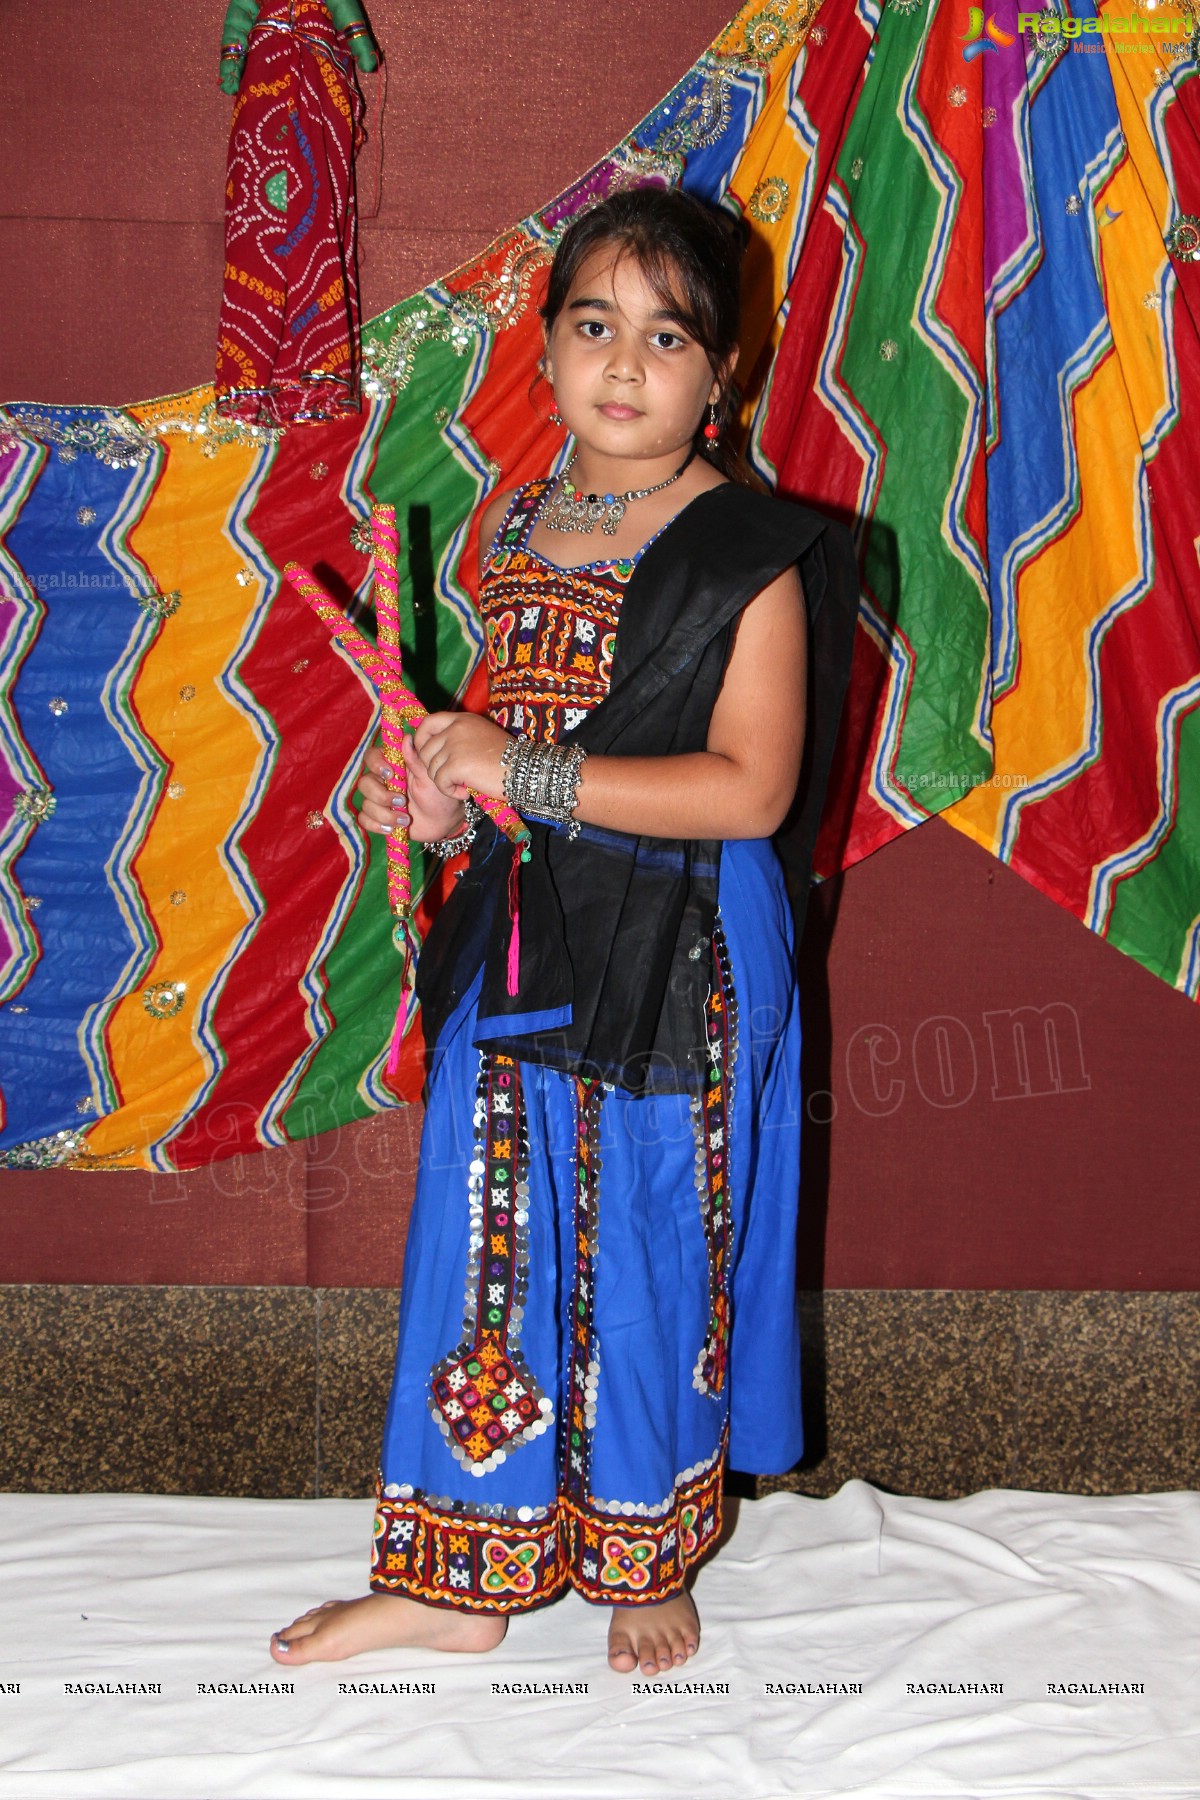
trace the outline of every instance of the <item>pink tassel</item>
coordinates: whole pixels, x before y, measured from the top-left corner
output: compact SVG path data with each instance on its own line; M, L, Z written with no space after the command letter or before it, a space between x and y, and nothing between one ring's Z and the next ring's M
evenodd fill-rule
M514 847L508 882L508 910L512 922L507 965L507 993L514 997L518 991L520 946L519 923L519 902L518 898L520 858L519 848Z
M404 958L400 984L400 998L386 1066L386 1074L390 1076L397 1072L400 1065L402 1045L407 1013L407 991L408 979L412 962L412 945L406 931Z
M386 1069L388 1076L393 1075L400 1069L401 1051L407 1011L407 999L406 992L402 983L401 993Z

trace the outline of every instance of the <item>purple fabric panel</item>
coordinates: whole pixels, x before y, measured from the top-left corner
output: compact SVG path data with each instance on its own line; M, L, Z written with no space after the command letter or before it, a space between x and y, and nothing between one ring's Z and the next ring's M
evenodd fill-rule
M1026 57L1021 38L1014 45L983 56L983 103L997 112L996 123L983 133L985 151L984 270L985 292L990 293L998 272L1015 253L1027 234L1026 183L1014 130L1018 101L1026 87ZM997 0L989 10L998 28L1017 36L1018 0Z

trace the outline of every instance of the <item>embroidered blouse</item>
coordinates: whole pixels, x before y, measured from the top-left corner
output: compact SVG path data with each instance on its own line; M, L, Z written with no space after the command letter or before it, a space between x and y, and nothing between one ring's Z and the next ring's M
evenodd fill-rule
M542 502L554 482L541 478L518 489L482 564L479 601L485 636L489 684L488 716L503 728L541 743L557 742L604 699L609 689L622 598L638 559L605 559L563 568L526 547Z

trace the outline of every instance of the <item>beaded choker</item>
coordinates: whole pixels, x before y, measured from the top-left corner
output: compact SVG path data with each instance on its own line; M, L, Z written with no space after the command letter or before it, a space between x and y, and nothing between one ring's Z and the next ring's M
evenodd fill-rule
M663 489L677 481L689 466L691 454L674 474L658 484L639 490L631 490L619 495L611 494L582 493L568 478L577 456L577 451L572 456L561 477L559 486L552 498L542 505L538 521L551 531L590 533L598 522L606 535L614 535L628 505Z

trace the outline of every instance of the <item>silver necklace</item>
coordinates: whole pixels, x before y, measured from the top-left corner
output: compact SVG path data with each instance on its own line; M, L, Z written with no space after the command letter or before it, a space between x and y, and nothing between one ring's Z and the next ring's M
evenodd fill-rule
M691 454L674 474L658 484L639 490L632 490L619 494L582 493L568 478L578 456L575 451L562 474L557 491L549 501L543 502L538 521L551 531L590 533L598 522L606 535L614 535L629 504L670 486L682 476L691 461Z

